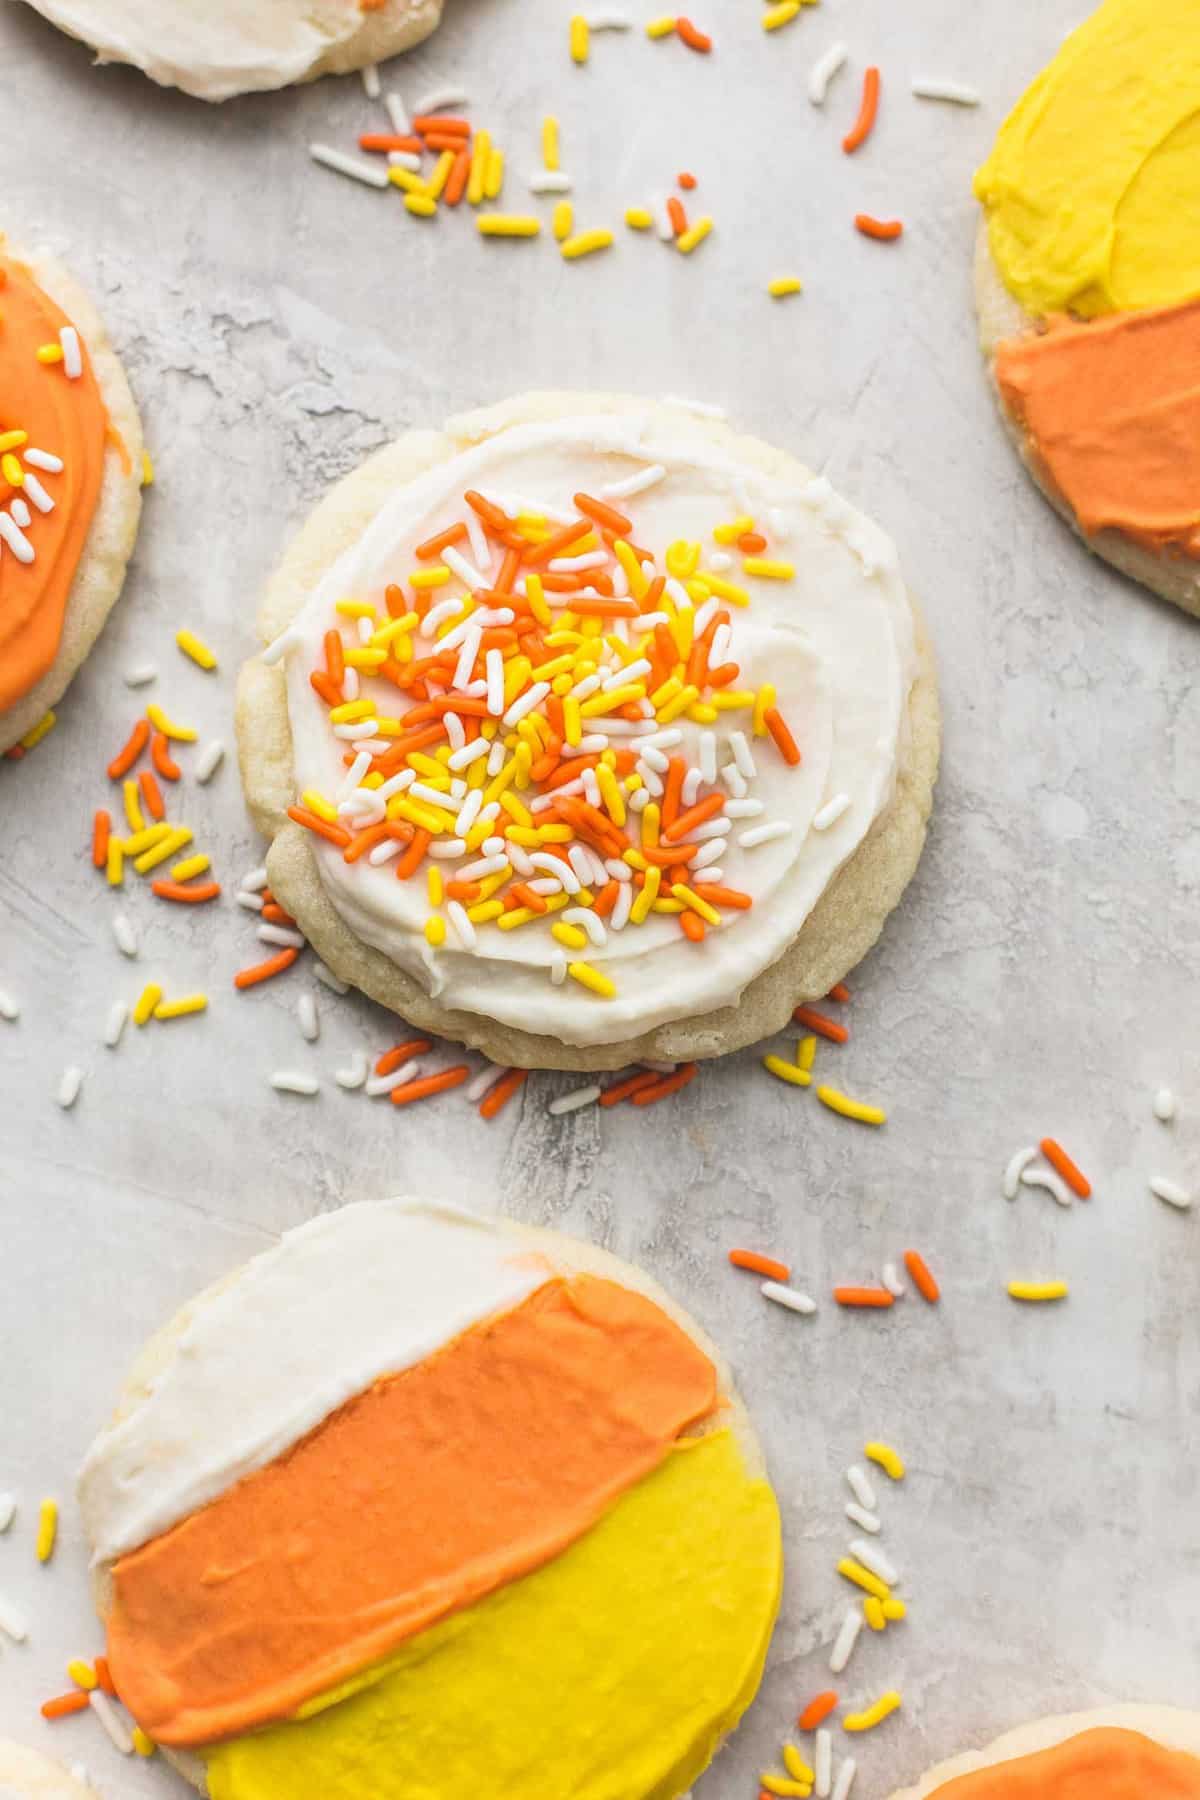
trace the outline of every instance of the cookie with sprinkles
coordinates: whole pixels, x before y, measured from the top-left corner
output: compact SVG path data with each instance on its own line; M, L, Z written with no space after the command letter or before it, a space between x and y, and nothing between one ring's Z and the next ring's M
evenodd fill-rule
M93 303L61 265L47 255L21 253L0 236L0 751L40 735L45 719L85 659L120 593L137 532L141 504L142 446L140 422L125 374Z
M685 1060L735 1049L783 1026L797 1003L824 995L873 944L919 860L937 769L939 713L931 653L887 536L796 461L690 405L590 394L533 394L397 441L337 486L301 532L271 584L259 619L268 648L243 670L237 729L243 778L254 819L270 838L270 887L331 970L421 1028L469 1043L504 1065L607 1069L644 1057Z
M174 86L198 98L216 103L245 92L275 89L376 64L420 43L439 25L443 0L268 0L104 0L26 0L49 21L93 48L99 61L132 64L162 86Z
M983 346L1006 426L1037 486L1098 556L1192 614L1200 614L1200 17L1193 0L1108 0L1069 36L1005 121L974 186L985 212L976 251L976 294Z
M1152 1705L1128 1704L1039 1720L1011 1731L978 1752L967 1752L930 1770L916 1785L897 1792L891 1800L1148 1800L1200 1800L1200 1713Z
M0 1740L0 1800L96 1800L94 1790L60 1764L32 1750L6 1740Z
M708 1765L756 1693L778 1605L782 1575L780 1518L755 1437L726 1365L698 1327L642 1272L578 1241L417 1200L353 1205L304 1225L187 1307L144 1351L79 1481L113 1685L138 1724L212 1800L441 1800L458 1793L521 1800L541 1792L584 1800L676 1800Z

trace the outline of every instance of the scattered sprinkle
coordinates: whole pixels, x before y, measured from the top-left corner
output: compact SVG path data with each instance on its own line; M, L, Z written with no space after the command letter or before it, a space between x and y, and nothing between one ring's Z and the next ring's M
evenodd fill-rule
M795 1008L792 1016L794 1021L808 1030L836 1043L846 1043L849 1039L850 1033L847 1027L807 1005L802 1005Z
M590 49L590 35L587 18L580 14L576 14L571 17L569 25L569 48L572 61L577 65L581 66L587 63Z
M47 1497L40 1504L36 1541L36 1556L39 1564L46 1564L52 1557L57 1541L59 1514L58 1502L53 1497Z
M916 98L946 102L972 108L980 104L980 95L976 89L960 83L923 77L919 77L912 80L912 92Z
M846 1471L846 1480L859 1503L866 1508L874 1510L877 1504L875 1491L865 1470L858 1465L851 1465Z
M781 276L773 279L768 283L767 290L772 298L778 299L800 294L803 290L803 284L800 278L793 276Z
M12 1641L20 1643L26 1640L28 1627L24 1616L17 1607L0 1595L0 1632L9 1637Z
M176 633L176 643L180 650L203 670L212 671L217 668L217 658L208 646L197 636L189 630L181 629Z
M349 992L349 985L338 977L322 962L318 960L314 964L313 972L317 980L336 995L343 996Z
M791 1085L802 1087L810 1087L812 1078L809 1072L777 1055L769 1054L762 1059L762 1066L780 1080Z
M907 1250L904 1256L905 1264L918 1291L929 1304L936 1304L940 1298L940 1287L922 1256L914 1250Z
M728 1261L734 1267L756 1273L775 1281L786 1283L792 1278L790 1266L779 1260L745 1249L736 1248L728 1252Z
M872 1534L878 1534L883 1526L879 1516L863 1507L856 1501L850 1501L845 1504L845 1514L851 1521Z
M123 1034L129 1015L128 1007L122 1000L113 1001L107 1017L104 1034L104 1042L107 1048L116 1048Z
M112 918L112 930L114 939L119 949L125 957L134 958L138 953L138 940L132 923L124 912L118 912Z
M115 1748L123 1755L131 1755L133 1751L133 1740L111 1698L98 1687L88 1695L88 1703L97 1716Z
M581 258L612 246L615 237L611 230L603 229L594 229L567 237L561 244L561 253L565 260L573 260Z
M1171 1089L1166 1087L1161 1087L1156 1091L1153 1101L1154 1116L1160 1121L1166 1123L1170 1122L1175 1118L1177 1109L1175 1096Z
M72 1109L77 1100L83 1083L83 1070L76 1065L69 1065L62 1073L56 1095L58 1105L64 1110Z
M900 1708L902 1703L900 1694L894 1690L888 1690L875 1701L871 1706L860 1712L846 1714L843 1719L843 1726L846 1731L855 1733L871 1730Z
M1066 1207L1071 1205L1071 1194L1065 1183L1058 1175L1046 1170L1027 1168L1022 1172L1020 1179L1023 1185L1043 1189L1051 1194L1059 1205Z
M4 1534L11 1526L16 1515L17 1505L15 1496L8 1492L1 1492L0 1497L0 1535Z
M388 169L383 165L366 161L348 154L334 147L313 141L309 146L311 158L319 164L364 184L380 189L386 189L389 184Z
M1092 1192L1091 1184L1054 1138L1046 1137L1041 1140L1040 1145L1041 1152L1076 1195L1081 1198L1089 1198Z
M161 1021L168 1021L205 1012L208 1006L207 996L202 993L194 993L177 999L159 1001L154 1010L154 1019Z
M1065 1281L1053 1281L1038 1283L1013 1281L1008 1284L1007 1290L1011 1298L1020 1301L1034 1303L1057 1301L1068 1296L1069 1288Z
M148 685L157 679L157 668L152 664L141 664L133 667L126 671L123 677L125 684L132 688Z
M847 1118L873 1126L882 1126L886 1121L887 1115L884 1110L855 1100L829 1086L821 1085L816 1089L818 1099L830 1109Z
M338 1086L348 1091L359 1089L366 1083L370 1068L370 1060L367 1051L360 1049L352 1052L350 1064L335 1071L334 1079Z
M808 1295L790 1286L776 1281L769 1280L761 1283L760 1292L765 1298L787 1309L805 1315L813 1315L817 1310L816 1302Z
M905 1464L897 1451L885 1442L875 1440L864 1445L864 1454L868 1460L880 1466L892 1481L899 1481L904 1479L906 1472Z
M907 1291L905 1285L900 1278L895 1263L888 1262L883 1265L881 1273L882 1284L898 1299L903 1297Z
M597 1084L587 1084L549 1102L547 1110L551 1115L559 1116L593 1104L600 1099L602 1088Z
M829 1667L834 1674L841 1674L848 1664L864 1624L863 1613L855 1606L848 1610L831 1651Z
M832 1795L832 1800L847 1800L857 1773L857 1764L853 1758L845 1758L841 1764Z
M311 1097L318 1093L321 1084L316 1078L297 1071L277 1070L270 1077L270 1084L276 1091Z
M855 228L863 235L878 241L893 241L901 238L904 228L901 220L882 220L865 213L857 213L854 219Z
M814 1731L828 1718L838 1705L838 1694L832 1690L827 1690L816 1695L801 1712L797 1720L797 1728L803 1732Z
M851 154L861 147L869 138L877 118L881 85L880 70L875 66L869 66L865 72L859 113L854 125L844 138L842 145L844 153Z
M10 1022L16 1022L20 1016L20 1006L15 997L7 990L0 989L0 1017Z
M1025 1171L1038 1155L1036 1146L1027 1146L1014 1153L1006 1167L1003 1182L1003 1191L1005 1199L1014 1200L1018 1193L1021 1179Z
M318 1040L320 1033L320 1026L315 999L311 993L305 992L298 997L296 1009L299 1028L306 1041L314 1042Z
M1167 1177L1155 1176L1150 1179L1149 1186L1152 1194L1178 1210L1189 1210L1193 1203L1193 1195L1179 1184Z

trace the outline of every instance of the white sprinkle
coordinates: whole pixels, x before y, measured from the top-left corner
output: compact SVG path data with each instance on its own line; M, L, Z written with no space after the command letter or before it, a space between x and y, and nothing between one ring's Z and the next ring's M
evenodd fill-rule
M445 546L442 552L442 561L471 589L488 588L489 578L483 571L483 564L487 563L486 549L483 558L477 558L478 567L470 561L454 546ZM456 597L453 603L461 609L463 597ZM424 626L428 626L429 620L437 609L435 607L426 618ZM425 636L433 634L423 628Z
M882 1271L882 1285L896 1298L902 1298L907 1292L906 1284L901 1280L895 1263L889 1262L884 1264Z
M861 1539L851 1539L849 1546L851 1554L866 1568L889 1586L899 1585L901 1578L900 1573L882 1549Z
M381 86L378 65L374 63L370 63L363 66L360 72L363 87L366 97L373 101L380 99L381 95Z
M463 857L466 853L467 848L464 840L460 838L439 839L428 846L427 855L436 860L454 861Z
M370 865L376 867L382 866L392 860L402 852L406 846L398 840L383 840L367 852L367 860Z
M841 1673L848 1664L864 1622L863 1612L857 1607L852 1607L846 1614L832 1649L829 1666L832 1673Z
M848 809L851 804L850 796L844 792L837 795L824 805L814 816L812 823L815 830L824 831L834 824Z
M302 634L294 627L288 627L260 652L260 661L267 666L272 666L284 658L289 651L302 643Z
M276 1070L270 1077L270 1085L277 1091L311 1097L319 1092L320 1084L317 1079L298 1071Z
M588 1084L550 1101L547 1111L552 1115L557 1116L594 1104L598 1099L602 1091L598 1084Z
M35 551L12 517L0 509L0 539L10 547L19 562L28 565L35 561Z
M790 1286L774 1281L765 1281L760 1286L760 1292L766 1298L789 1310L805 1315L815 1314L817 1310L815 1301L808 1295Z
M860 1505L869 1510L874 1510L877 1504L875 1491L865 1470L860 1465L852 1465L845 1471L845 1478Z
M0 1017L10 1022L16 1022L20 1016L20 1005L14 996L6 990L0 989Z
M339 801L349 797L356 790L371 767L372 758L366 751L360 751L355 757L345 777L337 791ZM373 793L370 798L375 799Z
M317 1041L320 1034L320 1023L314 996L310 993L304 992L298 997L296 1011L299 1028L304 1038L311 1043Z
M154 664L139 664L126 671L123 677L125 684L129 687L134 688L147 685L157 679L157 670Z
M212 740L201 752L195 767L196 778L200 784L207 784L217 772L225 757L225 746L221 740Z
M719 862L724 855L727 847L727 841L726 837L715 838L704 846L694 857L690 865L692 872L703 869L708 869L715 863Z
M699 795L699 789L703 778L701 771L698 767L690 767L685 775L681 788L681 798L684 809L689 808L695 804Z
M360 158L352 156L336 148L313 141L309 147L311 157L315 162L360 182L378 189L386 189L389 185L387 167L377 161L368 162Z
M395 90L389 90L384 96L384 102L394 134L404 136L411 135L411 126L409 116L401 95Z
M514 726L530 712L540 705L550 692L550 682L540 681L534 683L512 703L503 715L503 723L507 726Z
M426 614L419 627L419 635L432 639L440 625L456 615L461 614L464 602L463 597L452 595L432 606ZM479 584L472 581L470 585L475 586Z
M847 1800L857 1773L857 1763L853 1757L845 1757L842 1762L833 1791L832 1800Z
M488 649L485 655L485 667L487 686L487 706L489 714L494 717L499 717L504 710L504 677L502 653L498 648Z
M567 973L567 959L564 951L556 949L551 954L549 969L551 982L556 986L561 986L565 981ZM618 907L622 896L618 895ZM614 922L617 908L614 908ZM629 890L622 889L622 894Z
M717 549L709 552L708 563L710 568L716 573L724 573L733 567L734 560L731 554L725 550ZM715 601L711 601L705 604L714 605Z
M1003 1182L1003 1191L1005 1199L1012 1200L1016 1198L1022 1176L1025 1170L1038 1154L1037 1146L1028 1146L1014 1153L1006 1167Z
M626 498L631 497L655 485L665 477L667 473L665 466L655 463L622 480L602 485L599 491L604 498Z
M1060 1206L1068 1207L1072 1205L1072 1196L1066 1185L1058 1175L1048 1170L1025 1169L1020 1176L1021 1183L1026 1186L1039 1188L1049 1192Z
M722 622L713 633L710 651L710 659L712 666L719 667L725 660L732 642L732 631L728 623Z
M377 1098L387 1095L397 1088L408 1084L417 1076L421 1068L420 1061L411 1058L386 1076L372 1076L366 1081L364 1090L367 1096Z
M42 514L47 514L54 510L54 502L36 476L26 471L23 486L24 492Z
M702 417L719 420L724 420L727 416L726 410L720 406L674 394L667 394L662 397L665 404L677 407Z
M1170 1205L1180 1210L1189 1210L1193 1203L1193 1196L1177 1183L1166 1177L1157 1176L1152 1178L1149 1183L1150 1190L1154 1195Z
M259 912L263 910L264 902L260 895L239 890L235 897L236 903L245 909Z
M610 930L621 931L628 922L634 897L634 891L632 882L619 886L614 906L609 918Z
M126 957L132 958L138 955L138 940L133 926L126 913L118 912L112 918L112 930L114 939L119 949Z
M464 948L473 949L477 942L477 933L474 925L470 920L465 909L460 902L452 900L447 903L446 911L449 921Z
M27 1624L25 1618L17 1608L0 1596L0 1632L6 1635L15 1642L24 1642L27 1636Z
M562 194L572 191L572 178L566 172L539 170L528 176L528 187L533 194Z
M110 1048L115 1048L119 1043L128 1018L128 1009L125 1003L119 1000L112 1004L107 1017L104 1034L104 1044Z
M1157 1090L1154 1096L1153 1105L1154 1116L1163 1123L1171 1122L1176 1117L1176 1099L1171 1089L1164 1087Z
M591 909L584 907L566 909L561 915L563 922L583 929L588 937L592 946L603 947L607 942L607 932L602 922Z
M250 870L241 880L240 889L247 893L260 893L267 888L269 881L268 872L264 864Z
M967 107L977 106L980 102L980 96L977 90L969 86L951 81L920 77L912 80L912 91L915 97L923 99L948 102Z
M824 103L830 83L846 62L849 53L848 44L838 40L814 64L809 74L808 89L810 101L818 107Z
M481 737L466 745L461 750L453 752L448 759L448 767L456 772L467 768L480 758L489 754L491 747L487 739ZM493 655L500 656L500 651L488 651L488 657ZM500 697L500 706L504 705L502 692Z
M468 507L465 516L468 540L471 546L472 555L481 569L491 568L491 555L482 525L473 508ZM483 582L474 585L488 585ZM442 558L445 560L445 550Z
M815 1793L819 1800L826 1800L830 1794L832 1778L832 1736L829 1729L823 1727L817 1730L815 1738Z
M133 1755L133 1740L112 1700L101 1688L97 1687L89 1692L88 1701L114 1746L123 1755Z
M361 1088L368 1077L370 1066L369 1056L365 1050L359 1049L352 1053L350 1064L335 1071L334 1078L337 1085L348 1091Z
M334 736L346 742L364 742L375 738L378 728L378 721L373 718L357 723L340 724L333 727ZM346 670L347 676L354 671Z
M14 495L10 503L10 508L13 518L19 527L26 529L31 525L32 517L30 510L24 499L19 495Z
M612 30L623 31L632 29L632 20L628 14L616 11L608 11L589 15L587 21L590 31Z
M737 798L743 798L748 792L748 785L736 763L731 763L724 766L720 771L720 777L731 794Z
M552 558L548 566L552 573L576 573L605 566L609 559L606 551L596 549L582 552L577 555ZM598 597L595 590L584 588L579 591L591 597Z
M22 451L22 460L27 464L48 473L61 473L64 467L63 461L56 455L34 448L29 448Z
M508 858L503 852L480 858L465 866L458 872L457 879L465 881L483 880L492 875L507 872L508 866ZM476 789L476 798L480 791Z
M56 1095L57 1102L62 1109L67 1110L73 1107L79 1095L83 1080L83 1072L77 1065L70 1065L63 1072Z
M740 834L737 841L740 847L750 849L789 835L792 830L791 824L784 821L774 821L753 828Z
M477 1102L483 1099L495 1084L512 1070L502 1065L489 1064L472 1079L465 1089L465 1098L471 1102Z
M83 371L83 360L79 337L76 328L70 325L64 325L59 332L59 339L63 352L63 370L68 379L75 380L81 378Z
M284 947L300 949L304 947L306 941L300 932L272 924L261 924L257 929L257 936L263 942Z
M751 781L757 777L757 767L745 734L741 731L735 731L730 734L730 748L738 771L746 781Z
M482 637L482 629L471 620L465 629L452 682L453 688L462 689L472 678L475 661L479 651Z
M402 167L413 173L420 173L422 166L422 159L420 155L411 151L397 150L392 150L387 153L387 161L390 167Z
M878 1534L881 1529L881 1521L878 1515L869 1511L854 1501L849 1501L845 1507L845 1514L851 1521L872 1534Z
M711 786L716 782L717 768L717 746L715 733L706 729L699 733L699 765L701 777L705 785Z
M465 89L449 85L429 91L417 99L414 108L414 115L420 116L469 105L469 96Z
M317 980L337 995L344 995L349 992L349 985L336 976L324 963L319 960L315 962L313 972Z
M0 1536L9 1530L16 1513L17 1504L15 1496L8 1492L0 1492Z

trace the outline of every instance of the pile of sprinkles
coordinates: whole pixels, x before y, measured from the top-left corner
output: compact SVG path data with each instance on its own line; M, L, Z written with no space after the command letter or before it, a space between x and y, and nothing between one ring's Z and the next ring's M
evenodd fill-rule
M728 1262L734 1268L763 1276L760 1292L764 1298L790 1311L809 1317L817 1312L817 1303L810 1295L793 1285L791 1265L775 1256L736 1246L728 1252ZM839 1307L850 1309L889 1310L906 1295L907 1289L894 1262L884 1262L879 1286L834 1285L831 1295ZM928 1305L937 1305L942 1297L940 1285L921 1252L911 1249L904 1252L903 1262L913 1285Z
M812 1086L818 1036L836 1045L843 1045L850 1040L850 1028L810 1005L802 1004L795 1008L792 1021L803 1028L805 1035L797 1041L794 1060L775 1052L763 1055L762 1066L776 1079L799 1090ZM886 1123L887 1114L881 1107L855 1099L825 1082L816 1086L816 1097L829 1111L859 1123L877 1127ZM825 829L841 815L848 797L842 795L829 802L814 818L814 828ZM829 991L825 1002L848 1003L851 992L843 981Z

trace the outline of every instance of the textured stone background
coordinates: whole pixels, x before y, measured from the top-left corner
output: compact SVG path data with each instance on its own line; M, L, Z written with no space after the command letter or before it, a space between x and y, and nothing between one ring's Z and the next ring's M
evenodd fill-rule
M976 353L970 305L971 176L1005 110L1080 12L1079 0L1016 9L997 0L830 0L772 41L748 0L705 0L718 55L605 36L584 73L565 58L566 0L458 0L439 36L394 71L407 95L460 78L508 151L517 204L545 109L558 111L581 225L609 222L690 165L719 229L691 262L623 231L607 258L564 266L549 245L484 245L461 216L423 226L385 198L308 166L308 139L346 143L377 118L355 78L212 110L90 60L21 5L2 0L0 38L6 228L61 251L95 291L129 366L158 470L126 595L47 743L20 767L0 767L0 982L24 1002L21 1024L0 1028L0 1484L21 1494L19 1525L0 1546L0 1589L33 1615L30 1644L0 1651L0 1728L85 1759L109 1800L171 1792L164 1767L122 1766L86 1720L44 1729L35 1704L63 1685L63 1660L96 1646L73 1513L52 1570L32 1564L32 1514L42 1492L62 1494L136 1344L181 1300L282 1229L342 1200L424 1188L595 1237L658 1273L725 1343L761 1425L786 1518L788 1589L765 1688L736 1745L697 1789L697 1800L747 1796L802 1698L826 1682L826 1647L847 1603L832 1567L845 1536L841 1471L875 1432L902 1445L912 1474L885 1502L887 1546L907 1577L911 1623L860 1649L843 1687L856 1700L897 1683L906 1710L862 1750L865 1800L960 1746L1043 1711L1130 1697L1194 1704L1199 1583L1197 1228L1147 1195L1149 1173L1197 1179L1195 1008L1200 872L1198 627L1094 563L1027 487L998 428ZM291 1010L307 974L239 998L229 977L256 953L251 918L226 901L193 917L131 889L123 901L144 936L139 963L125 963L110 940L111 902L82 850L109 759L138 708L120 671L150 658L167 707L231 742L232 672L249 648L257 590L286 535L327 485L395 431L529 384L588 384L700 395L804 455L894 532L941 649L946 727L944 771L928 854L900 914L854 983L853 1042L820 1066L891 1110L884 1132L862 1132L766 1077L752 1053L706 1069L684 1099L653 1113L546 1115L568 1078L538 1077L490 1128L454 1095L407 1114L336 1090L330 1074L354 1045L383 1049L395 1027L367 1005L320 991L321 1044L303 1045ZM1096 1199L1066 1215L1034 1193L1006 1208L998 1176L1012 1149L1051 1130L1094 1172ZM825 1297L834 1278L868 1278L909 1243L924 1247L947 1291L936 1314L910 1298L886 1318L840 1317ZM182 808L230 889L258 856L230 763L210 788L185 787ZM152 976L212 994L210 1015L100 1044L107 1007ZM812 1322L771 1310L723 1261L735 1240L785 1252L824 1304ZM884 66L885 104L876 139L853 160L838 150L870 59ZM975 114L917 103L907 91L914 72L974 81L987 99ZM855 57L820 114L803 92L811 60L839 35ZM1011 1275L1070 1278L1065 1308L1021 1312L1003 1292ZM314 1068L327 1083L314 1102L274 1095L265 1079L280 1064ZM896 249L859 240L849 221L860 206L908 221ZM172 646L185 622L221 651L220 677L200 674ZM88 1070L80 1104L64 1116L52 1096L68 1060ZM1185 1116L1168 1131L1149 1112L1160 1080L1180 1091ZM801 301L772 307L764 282L794 268L808 283Z

